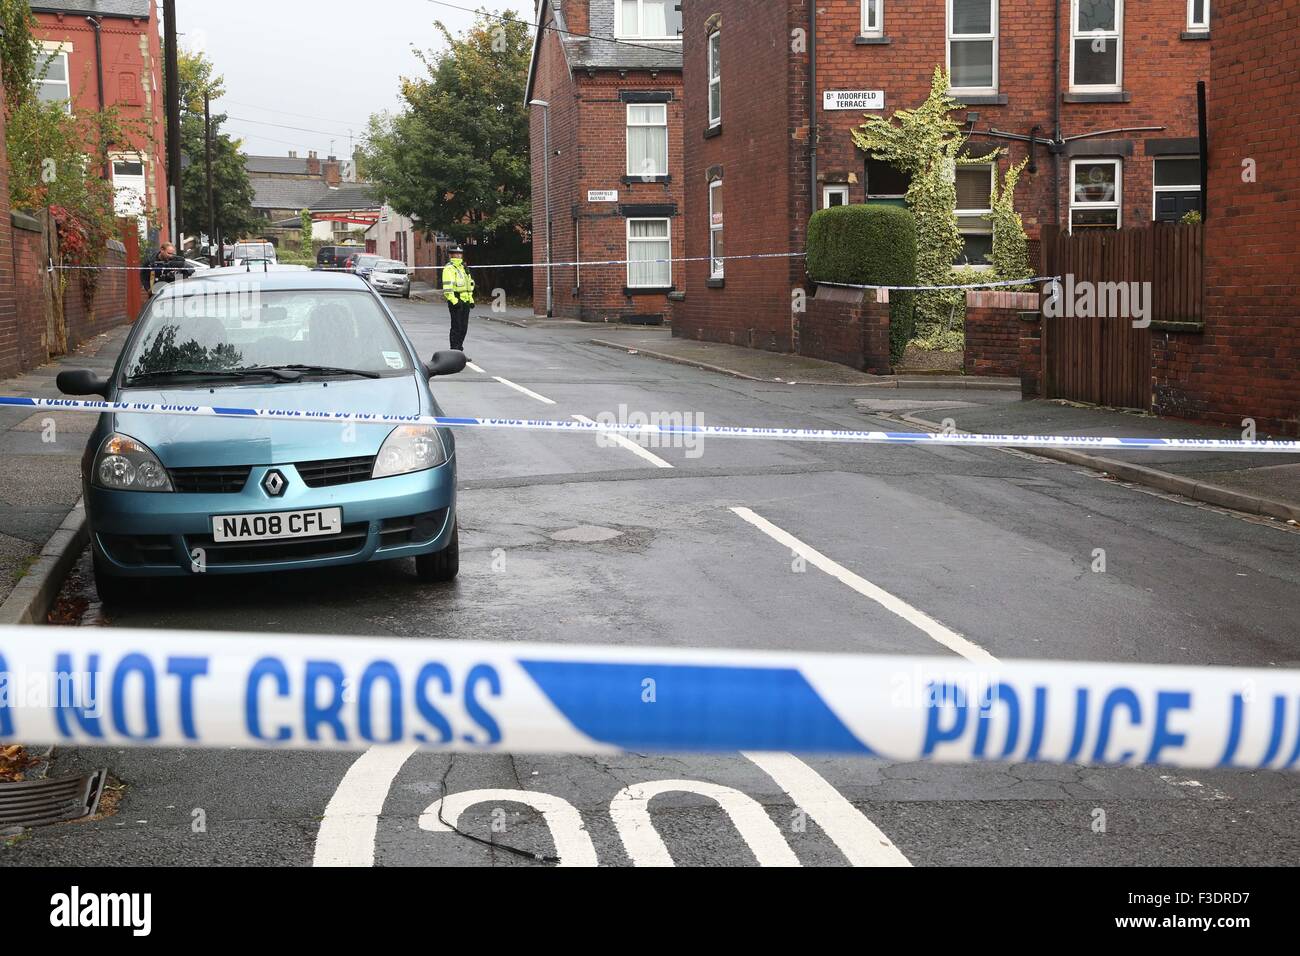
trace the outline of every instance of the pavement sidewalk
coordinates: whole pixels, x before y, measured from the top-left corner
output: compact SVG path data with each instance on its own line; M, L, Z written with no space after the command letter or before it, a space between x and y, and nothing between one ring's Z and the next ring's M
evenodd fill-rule
M69 564L75 560L86 540L84 513L77 507L81 496L80 461L87 437L96 424L95 416L82 413L5 407L0 408L0 456L3 460L3 479L0 483L0 603L0 624L43 623ZM68 355L16 377L0 381L0 394L30 397L59 397L54 377L65 368L89 368L105 376L111 371L130 327L125 325L90 339Z
M1020 388L1018 379L995 377L971 378L953 375L908 375L886 376L868 374L840 364L791 354L754 349L728 344L673 337L669 328L632 327L611 338L601 329L591 343L602 346L636 352L651 358L702 368L747 380L795 384L897 388L950 388L1007 390Z
M673 338L669 330L645 329L592 340L594 344L635 352L651 358L695 366L747 380L793 384L910 388L908 397L884 399L857 398L856 404L866 413L891 416L918 428L940 430L943 418L952 418L960 431L991 434L1090 435L1129 437L1242 439L1240 431L1064 402L1011 400L1006 391L1019 390L1018 379L954 376L873 376L833 363L719 343ZM1130 451L1094 455L1066 449L1034 449L1034 454L1108 472L1116 477L1222 507L1286 521L1300 522L1300 455ZM934 401L938 389L952 400Z

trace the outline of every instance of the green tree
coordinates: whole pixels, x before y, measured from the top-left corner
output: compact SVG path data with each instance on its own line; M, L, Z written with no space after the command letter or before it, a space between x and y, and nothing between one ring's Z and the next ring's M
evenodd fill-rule
M531 220L529 145L529 116L519 91L525 88L531 43L525 23L500 22L480 12L472 28L457 38L441 23L435 24L446 42L445 49L420 54L427 75L402 81L403 109L398 113L373 115L360 157L369 177L395 211L416 219L426 230L446 233L459 242L477 245L476 261L502 261L520 254Z
M224 95L224 82L212 63L201 54L180 50L177 57L181 116L181 149L190 161L182 173L181 188L184 221L188 234L207 233L209 228L205 156L204 92L214 101ZM217 228L227 240L253 232L259 221L252 207L253 191L240 150L242 143L220 130L227 118L224 113L213 113L211 117L213 134L212 151L213 191Z

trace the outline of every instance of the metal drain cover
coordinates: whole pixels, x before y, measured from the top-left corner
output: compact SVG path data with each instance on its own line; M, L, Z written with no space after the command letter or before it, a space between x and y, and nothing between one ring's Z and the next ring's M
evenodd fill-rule
M106 768L81 776L43 779L0 784L0 827L15 826L28 827L75 820L92 815L96 812L107 777Z

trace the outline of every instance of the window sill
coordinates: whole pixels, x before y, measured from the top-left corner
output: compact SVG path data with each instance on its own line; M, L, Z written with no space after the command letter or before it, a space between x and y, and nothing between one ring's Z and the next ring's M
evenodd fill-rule
M1131 101L1131 93L1127 91L1115 91L1113 92L1066 92L1061 95L1064 103L1127 103Z
M647 184L668 183L672 182L671 175L653 176L625 176L621 178L624 185L635 185L641 183Z
M719 277L714 278L710 278L706 280L706 287L712 289L720 289L725 288L725 278Z
M1181 41L1208 41L1212 38L1209 29L1198 31L1185 31L1180 34Z
M1008 102L1008 95L996 93L990 94L987 93L983 94L969 94L965 95L953 94L953 98L958 100L961 104L970 106L985 105L1006 105Z
M722 131L722 125L720 123L707 127L703 134L703 138L708 139L721 135Z
M888 45L892 42L889 37L881 35L877 36L873 35L859 35L854 38L854 44L859 46L868 45Z
M671 286L655 287L629 287L625 286L623 290L623 294L628 297L640 295L664 295L669 294L675 291L675 287Z
M1192 333L1204 333L1205 327L1204 322L1192 321L1153 320L1149 326L1151 330L1156 331Z

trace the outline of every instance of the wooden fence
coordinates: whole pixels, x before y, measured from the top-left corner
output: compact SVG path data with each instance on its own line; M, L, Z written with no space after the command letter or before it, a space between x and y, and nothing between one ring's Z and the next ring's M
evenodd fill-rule
M1042 348L1044 396L1121 407L1151 409L1151 322L1201 322L1203 306L1203 225L1154 224L1125 230L1089 230L1068 234L1052 226L1044 226L1042 240L1043 275L1064 277L1057 303L1048 303L1045 289Z

